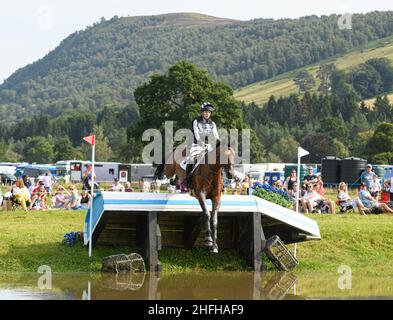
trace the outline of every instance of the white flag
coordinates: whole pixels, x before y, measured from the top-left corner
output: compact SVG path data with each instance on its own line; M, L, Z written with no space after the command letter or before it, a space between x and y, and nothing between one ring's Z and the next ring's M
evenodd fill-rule
M302 157L308 155L309 153L308 151L300 147L298 147L298 157Z

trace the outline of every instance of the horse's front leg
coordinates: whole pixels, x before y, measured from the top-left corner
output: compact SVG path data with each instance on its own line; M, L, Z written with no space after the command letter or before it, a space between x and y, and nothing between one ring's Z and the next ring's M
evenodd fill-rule
M211 218L210 222L212 230L213 245L213 249L211 250L215 253L218 253L217 235L218 223L218 214L220 206L220 199L212 199L212 205L213 203L212 210Z
M205 247L211 248L213 245L213 240L211 234L210 220L210 216L211 216L206 204L206 196L204 193L200 193L197 198L202 209L203 218L204 224L204 229L205 233L204 242Z

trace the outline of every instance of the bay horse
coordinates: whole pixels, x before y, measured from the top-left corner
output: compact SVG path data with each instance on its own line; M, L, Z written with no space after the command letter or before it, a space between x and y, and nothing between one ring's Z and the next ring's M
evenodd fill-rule
M204 155L205 159L193 171L191 179L192 185L191 195L197 199L202 209L204 231L205 233L204 242L204 246L214 253L218 253L217 235L218 217L218 213L220 208L221 198L223 188L222 167L225 171L227 178L232 179L234 175L235 152L232 148L222 147L218 144L216 148ZM169 179L177 175L180 181L184 180L186 175L184 170L180 166L181 161L186 157L186 148L177 148L165 159L164 164L158 166L155 173L156 177L162 177L163 173ZM206 203L206 199L210 199L212 203L212 212L209 211Z

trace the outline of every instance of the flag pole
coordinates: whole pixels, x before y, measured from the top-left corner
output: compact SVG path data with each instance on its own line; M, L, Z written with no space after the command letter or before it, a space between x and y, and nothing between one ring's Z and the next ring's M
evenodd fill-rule
M299 211L299 191L301 187L300 184L300 154L298 150L297 168L297 180L296 197L296 213L300 212ZM294 247L294 255L296 259L297 249L297 245L295 242Z
M95 140L94 143L92 145L92 167L91 186L91 199L90 203L89 226L89 257L91 257L92 253L92 220L93 210L94 190L94 170L95 164L94 166L95 160Z

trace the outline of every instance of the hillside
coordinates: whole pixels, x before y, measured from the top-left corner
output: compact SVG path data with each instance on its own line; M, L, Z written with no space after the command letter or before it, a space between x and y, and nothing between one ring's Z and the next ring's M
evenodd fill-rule
M367 44L362 48L354 50L344 55L329 59L324 60L317 64L312 65L294 70L268 80L255 83L235 91L235 97L240 100L249 103L254 102L259 105L266 103L272 94L276 97L283 96L287 96L293 93L298 93L299 89L293 80L297 72L302 70L306 70L315 77L316 83L310 91L313 92L317 91L319 83L316 74L321 64L332 63L340 70L346 70L365 62L370 59L383 57L387 58L393 62L393 35L385 38L374 41ZM365 100L366 105L372 105L375 99L375 98Z
M41 113L55 118L65 112L98 111L108 107L119 110L127 106L136 109L133 99L133 90L148 79L151 74L157 72L164 72L172 65L180 60L185 59L206 70L216 78L238 88L262 80L270 79L278 75L345 53L374 41L393 34L393 11L353 15L353 30L338 30L336 15L318 17L312 16L295 19L257 19L249 21L238 21L223 19L192 13L185 13L140 17L115 17L107 21L102 21L70 35L55 49L40 60L19 70L9 77L0 87L0 119L5 122L15 122ZM283 85L288 90L293 90L290 86Z

